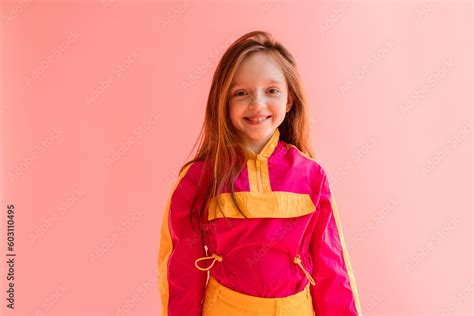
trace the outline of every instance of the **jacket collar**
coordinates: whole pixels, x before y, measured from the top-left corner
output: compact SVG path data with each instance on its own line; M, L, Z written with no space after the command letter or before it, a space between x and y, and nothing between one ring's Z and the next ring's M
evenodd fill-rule
M257 154L253 152L250 148L246 147L245 148L245 152L248 160L249 159L254 159L254 160L258 158L261 159L265 159L270 157L273 153L279 141L280 133L278 128L277 128L272 136L267 142L263 148L260 153Z

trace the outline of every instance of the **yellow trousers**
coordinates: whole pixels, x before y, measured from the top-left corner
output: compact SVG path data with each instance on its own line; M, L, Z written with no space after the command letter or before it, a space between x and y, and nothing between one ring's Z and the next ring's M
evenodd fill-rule
M243 316L247 315L268 316L313 316L314 312L309 285L309 282L301 292L286 297L278 298L265 298L248 295L234 291L222 285L211 275L207 286L203 303L202 316Z

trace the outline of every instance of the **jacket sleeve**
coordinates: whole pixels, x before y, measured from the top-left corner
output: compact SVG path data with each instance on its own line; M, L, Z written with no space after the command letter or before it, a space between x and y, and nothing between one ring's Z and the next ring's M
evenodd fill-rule
M333 194L332 194L326 174L323 172L323 179L321 186L319 203L317 205L318 216L311 236L310 249L313 261L313 270L312 275L316 285L311 287L312 300L316 316L361 316L362 312L359 300L355 279L350 262L343 235L341 223L338 211Z
M169 197L162 221L158 263L158 280L162 306L162 315L179 316L184 315L197 316L201 315L201 304L207 280L207 273L199 270L195 267L194 263L197 258L205 256L205 251L199 234L191 227L190 215L192 200L197 190L194 182L188 174L191 163L180 174Z

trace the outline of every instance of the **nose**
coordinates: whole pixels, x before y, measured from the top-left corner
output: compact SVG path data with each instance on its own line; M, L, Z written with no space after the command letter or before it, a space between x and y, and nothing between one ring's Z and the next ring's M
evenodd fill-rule
M257 92L256 92L251 95L250 103L249 101L249 106L257 107L257 108L265 105L266 101L264 93L263 95Z

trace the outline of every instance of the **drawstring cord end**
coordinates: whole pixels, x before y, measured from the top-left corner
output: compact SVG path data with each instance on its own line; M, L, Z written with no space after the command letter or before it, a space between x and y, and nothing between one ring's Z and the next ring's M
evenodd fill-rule
M302 263L301 259L299 255L295 255L297 256L294 259L294 263L298 265L303 271L308 279L311 285L315 286L315 282L311 275L306 271L302 264Z
M195 267L200 270L203 271L207 271L211 269L216 261L222 262L221 261L223 260L222 257L214 253L212 255L208 257L204 257L200 258L195 261ZM210 266L206 268L203 268L198 265L198 262L202 260L206 260L208 259L213 259L213 260Z

